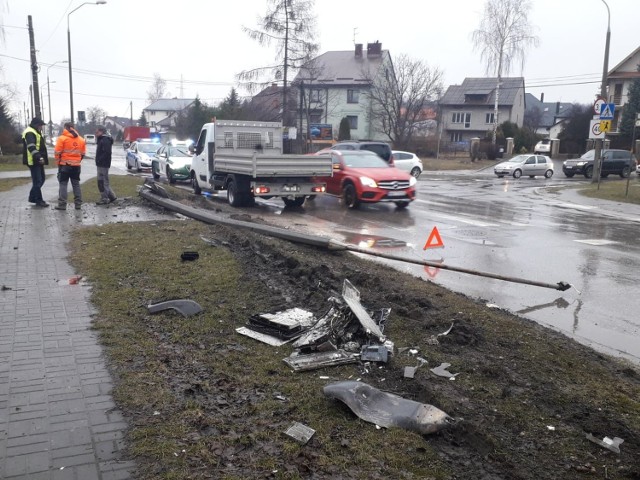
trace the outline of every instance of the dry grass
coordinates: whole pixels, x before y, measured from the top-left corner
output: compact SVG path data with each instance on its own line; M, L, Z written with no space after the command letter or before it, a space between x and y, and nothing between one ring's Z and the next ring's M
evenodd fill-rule
M598 188L598 184L591 184L587 187L579 190L581 194L591 198L595 198L612 201L626 203L640 204L640 177L634 174L628 180L612 179L602 179Z

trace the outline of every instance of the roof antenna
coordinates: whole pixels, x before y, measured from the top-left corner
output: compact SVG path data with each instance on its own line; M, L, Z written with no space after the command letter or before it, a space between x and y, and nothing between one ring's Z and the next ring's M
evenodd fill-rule
M353 30L353 42L355 46L356 43L356 33L358 28L356 27L354 27Z

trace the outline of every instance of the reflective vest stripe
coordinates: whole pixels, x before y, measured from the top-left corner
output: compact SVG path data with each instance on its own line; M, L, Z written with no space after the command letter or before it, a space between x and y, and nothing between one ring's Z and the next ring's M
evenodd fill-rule
M34 133L36 140L35 144L26 144L27 152L26 151L27 158L27 163L30 167L34 165L33 155L29 148L30 147L34 147L38 151L40 150L41 134L35 129L30 126L24 130L22 135L23 141L27 142L26 141L26 133Z

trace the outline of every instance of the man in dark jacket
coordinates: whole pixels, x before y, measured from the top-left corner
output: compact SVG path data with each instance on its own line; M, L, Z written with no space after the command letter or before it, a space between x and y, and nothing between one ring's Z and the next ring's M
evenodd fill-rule
M113 202L118 198L110 187L109 178L109 169L111 164L113 139L109 134L104 126L98 126L96 129L96 142L97 144L95 158L97 169L97 184L102 198L97 203L97 205L105 205Z
M31 173L32 183L32 187L30 191L28 201L39 207L46 207L50 205L43 200L41 189L45 181L45 171L44 166L48 164L48 155L44 137L41 132L45 123L39 117L34 117L29 125L24 131L22 135L23 145L23 164L28 166Z

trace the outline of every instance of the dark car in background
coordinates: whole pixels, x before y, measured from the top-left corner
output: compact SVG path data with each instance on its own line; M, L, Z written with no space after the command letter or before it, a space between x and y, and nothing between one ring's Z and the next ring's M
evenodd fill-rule
M344 141L337 143L331 147L331 150L349 151L358 150L364 150L373 152L390 165L394 166L394 160L391 147L386 142L376 141Z
M602 160L601 177L605 178L610 174L616 174L623 178L627 178L636 168L637 163L636 159L628 150L610 149L602 150ZM570 178L577 174L582 174L586 178L592 178L594 168L595 150L590 150L577 159L569 159L563 162L563 172L565 176Z

